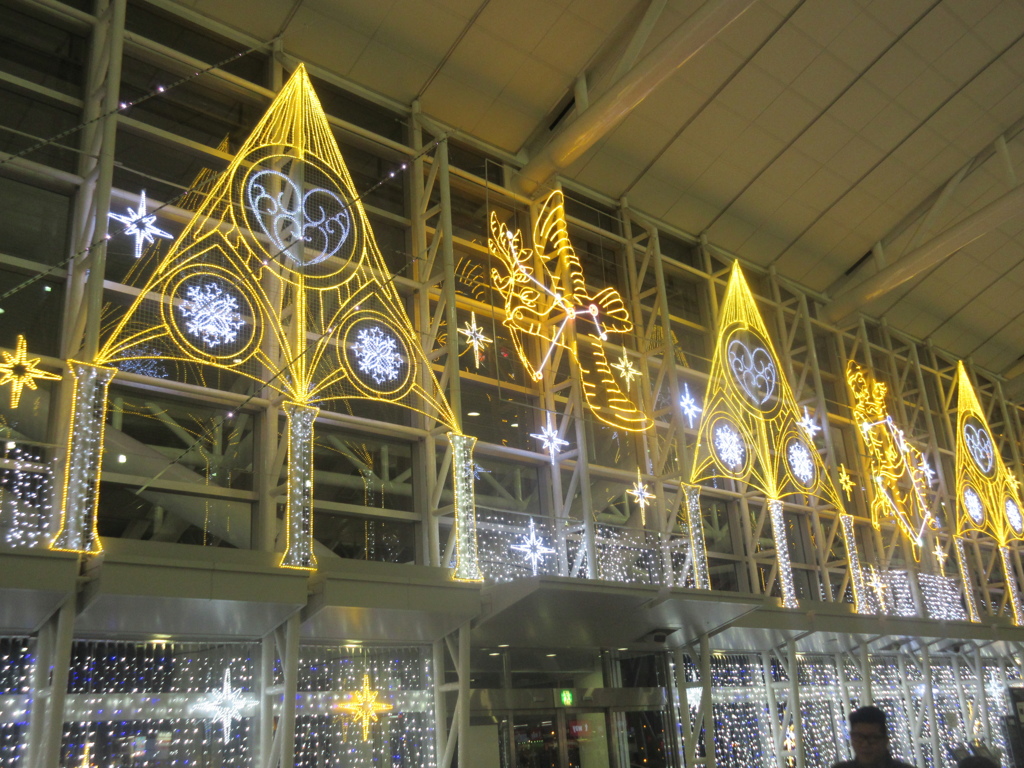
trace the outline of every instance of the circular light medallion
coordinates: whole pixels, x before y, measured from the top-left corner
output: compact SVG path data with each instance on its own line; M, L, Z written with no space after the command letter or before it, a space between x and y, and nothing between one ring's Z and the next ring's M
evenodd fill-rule
M715 453L720 462L730 471L737 473L742 469L746 462L747 448L742 436L737 428L727 420L720 420L713 426L713 444Z
M965 444L973 462L982 473L990 477L994 473L995 465L995 456L993 443L986 427L977 418L970 417L965 420L963 427L963 436Z
M813 456L805 443L797 438L792 438L788 444L787 449L787 462L791 472L798 482L806 487L811 486L815 480L816 472Z
M184 349L201 358L209 357L234 361L240 358L249 358L260 342L259 321L254 303L249 297L244 283L238 283L230 272L211 265L198 265L182 270L176 277L177 281L169 291L172 301L162 303L162 313L174 339Z
M1015 533L1020 534L1024 531L1024 518L1021 513L1018 503L1012 497L1007 497L1004 502L1004 509L1006 517L1011 527Z
M353 322L343 334L344 361L354 378L354 383L368 394L375 396L393 396L410 385L412 366L409 349L400 335L378 313L365 313Z
M727 358L729 369L734 379L747 400L758 409L767 410L771 407L771 402L776 393L778 374L773 358L763 341L750 332L734 334L727 347Z
M978 493L972 487L968 487L963 491L962 498L963 506L972 521L978 525L983 524L985 517L985 512L983 503Z

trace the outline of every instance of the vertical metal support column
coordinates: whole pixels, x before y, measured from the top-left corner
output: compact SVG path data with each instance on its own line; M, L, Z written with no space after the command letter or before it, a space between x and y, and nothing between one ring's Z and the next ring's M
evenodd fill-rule
M862 681L862 699L860 703L861 706L874 704L872 680L872 670L871 661L867 645L862 645L860 649L861 653Z
M789 682L789 693L787 708L791 714L791 722L794 732L796 768L805 768L805 754L802 724L802 716L800 698L799 670L795 643L790 643L788 650Z
M688 768L694 768L696 759L696 736L690 711L688 684L686 678L686 665L685 652L682 646L672 649L674 668L674 681L677 694L680 727L682 742L679 754L679 764Z
M273 678L275 657L274 633L272 632L262 639L261 646L260 671L258 680L259 696L257 730L258 728L258 742L257 765L270 768L272 764L273 748L275 734L274 713L274 697L280 693L280 689L275 686Z
M773 757L776 768L787 768L784 756L784 719L780 715L776 693L776 686L771 673L771 654L766 651L761 653L762 673L764 681L766 697L770 718L770 734L772 739Z
M685 489L686 495L686 518L687 532L690 544L690 555L694 578L694 586L699 589L711 589L711 584L707 561L706 546L703 533L703 523L700 505L700 487L687 485Z
M317 564L313 549L313 444L314 424L319 408L288 401L284 405L287 421L288 439L287 492L285 530L286 537L285 550L280 563L282 567L315 571Z
M939 739L938 722L933 690L933 679L930 652L926 643L922 643L921 650L921 657L924 688L922 704L929 726L930 745L933 765L941 764L944 751Z
M256 481L258 497L256 504L256 523L253 527L252 545L255 550L266 552L273 552L275 547L278 527L277 516L277 498L273 493L278 484L280 469L278 465L278 435L279 409L272 404L257 414L257 425L258 441L256 453L260 468Z
M82 136L79 174L84 178L75 200L72 229L72 261L69 277L62 356L66 358L77 356L92 362L98 350L105 267L107 222L110 205L117 123L123 47L126 0L99 0L90 48L90 56L82 119L85 126Z
M35 745L32 751L39 759L31 768L48 768L59 765L63 730L65 704L67 693L74 623L76 611L76 598L71 594L50 620L54 628L51 657L46 660L40 659L38 663L46 663L49 667L49 678L48 695L45 701L45 724L40 742Z
M975 674L977 682L977 691L976 702L980 702L981 706L976 706L976 712L980 709L982 722L983 736L987 743L991 743L992 735L991 721L989 716L988 705L988 700L986 694L985 670L982 656L979 648L976 644L973 648Z
M954 542L954 547L959 573L960 573L963 592L968 611L968 617L971 622L980 622L975 592L967 564L967 559L964 542L960 537L955 537Z
M59 503L60 515L59 528L50 544L50 549L94 554L102 551L97 529L98 507L108 388L116 369L68 360L68 371L72 379L71 413L64 460L64 475Z
M910 762L915 765L926 765L922 748L922 738L925 715L921 713L917 713L911 688L910 679L906 667L906 657L903 652L897 656L898 670L898 677L901 684L904 708L906 712L910 727L912 758Z
M445 699L446 686L445 681L445 640L435 640L432 644L433 686L434 701L435 739L435 747L438 765L442 765L441 760L447 751L446 747L448 738L447 731L447 709Z
M458 764L461 768L468 765L466 749L470 724L470 680L471 676L470 665L470 625L468 621L459 628L458 637L458 656L457 660L459 692L456 716L458 723Z
M999 552L1004 574L1005 584L1005 588L1008 593L1013 614L1014 624L1017 626L1024 624L1024 616L1022 612L1021 600L1016 577L1011 557L1009 546L999 546Z
M296 706L299 650L299 635L300 615L296 611L286 622L283 629L283 640L281 652L281 663L283 674L283 694L278 728L281 732L280 745L280 768L290 768L294 766Z
M712 692L713 685L711 667L711 655L708 635L702 633L699 638L700 644L700 673L702 689L701 706L701 715L703 722L705 750L706 754L705 763L706 768L715 768L716 764L715 743L715 735Z
M853 516L845 513L840 513L840 522L843 532L848 555L852 589L855 607L858 613L871 613L870 605L866 598L866 592L862 569L857 548Z

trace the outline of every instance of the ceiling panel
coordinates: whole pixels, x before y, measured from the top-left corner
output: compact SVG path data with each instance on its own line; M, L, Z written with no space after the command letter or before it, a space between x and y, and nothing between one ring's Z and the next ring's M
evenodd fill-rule
M626 194L632 206L695 235L708 229L711 242L818 290L827 290L878 241L890 261L1006 192L1012 178L991 146L1006 130L1009 155L1018 162L1024 152L1016 123L1024 120L1024 4L994 0L761 0L672 74L626 119L610 122L606 134L563 174L614 199ZM399 102L409 102L421 91L424 112L511 153L535 151L550 136L549 123L580 75L587 77L592 103L604 90L650 0L412 0L302 0L286 34L286 51L332 69ZM997 368L1016 359L1019 332L982 307L957 318L946 293L1019 264L1024 243L1018 226L951 257L949 265L873 307L898 329L918 336L948 319L942 337L960 348L981 347ZM213 0L198 10L263 38L284 21L288 10L269 6L259 20L235 3ZM641 52L646 54L700 7L701 0L668 0ZM919 217L951 178L980 152L984 154L923 229ZM1005 280L1018 293L998 293L999 300L1024 306L1024 280L1015 272ZM572 110L557 130L571 130L577 115Z

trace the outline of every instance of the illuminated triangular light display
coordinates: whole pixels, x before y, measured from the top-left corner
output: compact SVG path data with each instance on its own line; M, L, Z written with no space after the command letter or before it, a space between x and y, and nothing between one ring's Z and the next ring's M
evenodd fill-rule
M783 513L782 500L788 497L815 497L842 512L839 497L817 451L801 424L801 413L740 266L734 263L720 313L715 350L690 478L687 527L692 537L700 526L699 485L721 478L744 481L766 497L776 545L779 579L784 606L797 607ZM690 541L698 558L703 555L703 541ZM853 579L855 600L860 586L859 573ZM701 587L701 574L694 581Z
M512 231L491 212L489 250L502 267L491 271L494 284L503 297L506 325L520 359L533 380L538 381L551 376L555 348L565 349L578 367L585 402L596 418L613 428L628 431L644 431L654 423L630 400L614 376L605 351L605 343L612 335L620 336L633 330L633 324L621 295L611 286L594 292L587 287L582 267L569 238L565 218L563 193L557 189L542 202L533 229L533 246L524 245L521 231ZM535 359L528 351L527 340L530 336L536 339L540 354ZM632 368L626 380L630 381L638 373Z
M979 619L966 567L963 540L965 536L978 533L992 537L998 545L1015 624L1024 626L1024 618L1017 582L1010 559L1009 544L1014 541L1024 540L1024 521L1016 479L1007 468L995 445L991 431L964 365L961 361L958 365L958 399L956 465L956 517L957 555L967 597L969 614L973 621Z
M286 544L281 566L304 569L316 568L312 532L312 427L319 405L332 401L363 399L399 405L424 413L450 430L449 437L461 437L457 420L434 376L374 236L361 201L304 67L300 64L126 312L110 331L95 363L108 366L148 358L188 362L240 374L281 393L288 420L289 467L285 525ZM454 468L457 517L456 578L479 579L475 550L476 532L471 490L464 489L466 473ZM472 458L472 442L463 444L458 454Z

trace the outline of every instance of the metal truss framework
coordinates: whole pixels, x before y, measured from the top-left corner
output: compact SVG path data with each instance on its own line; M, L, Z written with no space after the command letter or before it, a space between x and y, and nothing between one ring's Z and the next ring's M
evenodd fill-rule
M727 256L707 243L660 226L622 203L617 209L621 232L571 218L573 232L611 244L636 328L627 353L641 372L641 402L656 424L650 431L629 437L642 477L651 483L656 502L646 528L683 555L678 585L705 586L699 561L706 562L707 585L758 595L778 592L768 506L737 483L702 490L721 514L689 517L681 467L688 466L695 434L679 407L684 383L695 395L707 376L697 364L700 350L680 352L675 327L703 336L707 355L727 270ZM955 446L955 360L929 345L862 318L853 331L840 331L819 321L816 299L774 274L763 275L760 301L799 405L808 407L824 428L816 443L832 472L841 460L861 487L869 470L848 411L842 372L845 360L856 360L888 382L894 416L910 438L932 459L937 478L930 497L935 513L955 506L950 480ZM412 157L407 218L386 213L411 230L412 278L395 280L412 299L414 322L441 386L458 419L463 416L458 338L459 310L500 314L500 310L456 292L458 257L485 258L486 248L459 233L452 220L452 180L475 192L480 205L493 198L523 210L534 204L452 166L447 140L423 156L424 129L436 138L447 132L412 108L409 147L369 136L394 155ZM97 117L84 134L71 241L75 253L83 255L69 269L62 356L96 347L103 290L104 231L111 195L129 193L111 189L116 132L125 119L107 114L118 97L125 0L111 0L95 19L84 122ZM514 508L578 529L583 544L574 560L561 552L558 571L567 576L599 576L597 509L591 490L596 479L626 484L635 473L592 461L593 427L586 417L579 382L556 349L550 368L569 372L531 388L538 424L546 414L572 448L551 462L545 453L488 444L483 453L539 471L541 491L526 498L515 473L487 478L494 494ZM966 609L972 619L1007 615L1010 603L995 542L975 537L958 544L946 528L927 532L926 557L918 566L896 525L870 526L864 493L855 493L847 508L860 560L880 568L903 567L911 574L944 572L946 562L963 562ZM333 423L414 444L411 477L389 477L386 461L376 468L362 463L364 482L410 493L415 512L362 510L363 517L420 521L420 563L447 567L455 550L454 527L442 525L454 509L450 483L451 446L423 420L408 428L333 415ZM842 515L814 504L786 503L793 563L805 599L841 602L860 591ZM30 724L29 764L56 765L75 611L73 600L59 609L39 633L33 688L39 700ZM245 417L257 420L254 466L260 469L254 491L233 497L253 505L251 537L238 545L272 551L278 532L278 501L285 450L278 407L268 390L248 402ZM299 620L295 616L263 641L262 680L268 681L276 658L286 673L284 687L260 689L260 765L285 765L294 742L294 708L276 702L294 702ZM469 626L434 645L439 755L449 767L469 715ZM715 766L714 750L699 758L698 741L713 742L712 638L702 637L698 648L700 691L684 679L684 651L674 653L679 709L699 713L682 721L686 764ZM972 376L1003 459L1021 475L1022 409L1005 399L999 378L972 369ZM790 671L788 685L765 688L774 713L783 712L771 734L778 755L791 725L800 743L798 655L793 647L760 659L765 669L775 657ZM969 684L984 679L981 651L973 647L954 655L953 672L962 720L980 719L979 733L992 737L988 708L972 709ZM868 643L835 658L845 702L873 700ZM243 403L248 399L236 393L200 392L167 381L126 377L126 383L210 403ZM926 693L921 717L911 722L915 760L938 750L934 701ZM693 284L702 301L700 323L674 312L667 276ZM925 646L901 650L896 661L927 676L938 655ZM688 263L662 253L662 235L685 241L695 257ZM220 82L264 97L266 90L220 72ZM1015 544L1009 548L1018 583L1024 584L1022 558ZM367 141L368 131L335 120L335 129ZM22 173L50 179L56 172L25 162ZM443 681L445 652L457 671L457 683ZM134 46L157 56L158 46L136 35ZM859 681L848 681L842 673L851 663L861 668ZM455 691L459 698L450 716L444 700ZM137 486L160 485L154 478L138 476ZM51 423L66 423L66 402ZM919 615L925 615L919 587L914 589ZM802 768L805 757L798 746L795 766ZM279 59L271 82L281 80ZM224 159L209 151L211 165ZM998 672L1007 683L1007 663Z

